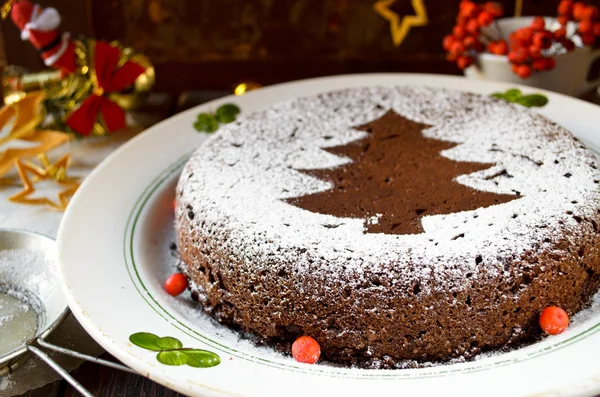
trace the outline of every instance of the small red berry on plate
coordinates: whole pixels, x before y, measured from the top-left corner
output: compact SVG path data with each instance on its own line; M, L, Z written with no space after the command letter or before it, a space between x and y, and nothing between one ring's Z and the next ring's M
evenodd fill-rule
M188 285L188 281L186 277L181 273L175 273L170 275L165 282L164 287L167 293L172 296L176 296L184 292Z
M545 22L544 18L538 16L533 19L531 25L530 25L532 29L537 30L543 30L545 27Z
M558 13L561 15L569 16L572 12L573 8L573 1L571 0L562 0L559 4L558 9Z
M546 333L550 335L556 335L561 333L568 327L569 323L569 317L567 313L562 309L558 307L554 306L549 306L544 309L541 313L539 319L540 326L542 330Z
M600 22L596 22L593 26L593 34L596 36L600 36Z
M463 70L470 66L473 62L473 58L466 56L459 56L457 60L457 66L462 70Z
M531 76L532 72L532 70L530 66L526 65L518 65L518 67L516 69L516 74L523 79L525 79Z
M549 57L545 59L547 64L546 67L547 70L551 70L555 68L556 64L556 62L554 58Z
M319 360L321 352L319 344L316 340L309 336L301 336L293 343L292 348L292 354L295 360L301 363L312 364L316 363Z

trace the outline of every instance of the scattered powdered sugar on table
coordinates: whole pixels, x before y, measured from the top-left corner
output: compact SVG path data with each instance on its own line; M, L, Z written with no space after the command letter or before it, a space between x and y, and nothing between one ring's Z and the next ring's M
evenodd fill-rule
M342 90L280 103L226 126L198 149L184 169L178 186L179 214L196 213L192 223L223 243L240 258L254 258L245 265L256 267L257 273L274 256L300 272L309 272L319 278L331 280L344 271L359 283L365 271L379 271L382 265L391 263L397 281L409 285L410 280L419 280L424 290L436 285L460 289L466 277L494 277L506 273L502 261L539 248L578 227L577 217L590 217L600 203L599 178L595 157L566 130L528 109L491 98L449 90L423 87L368 87ZM383 116L390 109L412 120L432 125L422 133L427 137L454 142L458 145L440 154L456 161L491 163L489 169L456 178L458 182L479 190L514 195L519 199L499 205L446 215L425 216L422 220L425 233L414 235L364 234L363 219L342 218L310 212L289 204L282 200L331 189L333 184L302 173L297 170L334 167L351 161L327 152L322 148L342 145L364 137L366 133L353 128ZM332 224L340 225L335 228L325 227Z

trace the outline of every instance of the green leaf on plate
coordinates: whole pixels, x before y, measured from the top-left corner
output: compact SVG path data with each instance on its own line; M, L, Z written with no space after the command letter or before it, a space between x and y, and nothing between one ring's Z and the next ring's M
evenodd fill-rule
M156 357L159 362L166 365L175 366L179 366L187 364L189 362L189 358L186 353L187 352L181 351L163 351L158 353Z
M549 101L547 97L543 95L539 94L530 94L532 95L527 95L520 98L517 103L518 103L524 106L531 107L541 107L545 106L548 102Z
M168 337L164 337L158 338L155 342L155 343L160 349L161 350L166 350L179 349L183 348L183 346L182 342L175 338L166 336Z
M229 123L235 121L236 117L240 112L240 108L233 104L229 103L221 106L216 110L216 117L220 123Z
M221 361L220 357L216 354L212 352L204 350L198 349L184 351L188 357L187 365L192 367L199 368L208 368L213 367L219 365Z
M219 123L217 119L214 115L206 113L202 113L197 116L197 121L193 124L195 129L200 132L209 132L207 133L215 132L218 128L218 123Z
M157 351L164 350L156 343L159 338L156 334L148 333L144 332L134 333L134 334L130 335L129 339L131 343L135 344L137 346L148 350Z
M505 94L497 92L498 93L494 93L490 95L495 98L500 99L506 100Z
M518 89L508 89L504 95L504 97L510 102L514 102L520 98L521 98L522 94L522 92Z

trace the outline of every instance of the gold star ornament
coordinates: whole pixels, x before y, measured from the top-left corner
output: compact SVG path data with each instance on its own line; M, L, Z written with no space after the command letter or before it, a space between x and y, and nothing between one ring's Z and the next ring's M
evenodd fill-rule
M69 141L70 136L62 132L35 128L43 119L45 113L41 104L44 98L44 93L36 92L27 95L18 102L0 108L0 132L7 130L7 134L0 134L0 181L14 166L15 160L32 158L40 153L49 151ZM10 143L20 142L21 147L8 147Z
M390 6L398 0L378 0L374 5L374 9L377 13L390 22L390 29L393 43L395 47L400 46L406 37L412 27L423 26L427 25L429 21L426 8L423 2L425 0L412 0L412 6L415 11L416 15L407 15L402 17L395 12L390 10Z
M70 199L75 193L80 185L76 178L71 178L66 175L71 162L70 154L66 154L55 163L50 163L45 154L39 156L41 166L30 163L25 163L17 159L15 165L24 188L22 191L10 197L9 201L17 203L32 205L45 205L57 211L65 211L68 205ZM46 180L54 180L62 189L58 194L57 200L52 200L47 197L32 198L31 195L36 192L34 183ZM28 175L33 175L33 179Z

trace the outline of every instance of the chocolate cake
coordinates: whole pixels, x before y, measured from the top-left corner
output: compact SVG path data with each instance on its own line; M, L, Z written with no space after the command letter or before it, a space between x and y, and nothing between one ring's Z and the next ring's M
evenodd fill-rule
M320 343L323 358L336 362L373 367L393 367L402 360L441 361L531 341L541 334L537 320L543 307L556 304L571 314L583 309L600 284L600 190L596 158L564 128L523 107L469 93L423 87L370 87L348 89L279 103L222 128L196 151L184 168L177 187L176 226L182 271L188 276L193 297L216 319L274 342L291 341L301 335L310 335Z

